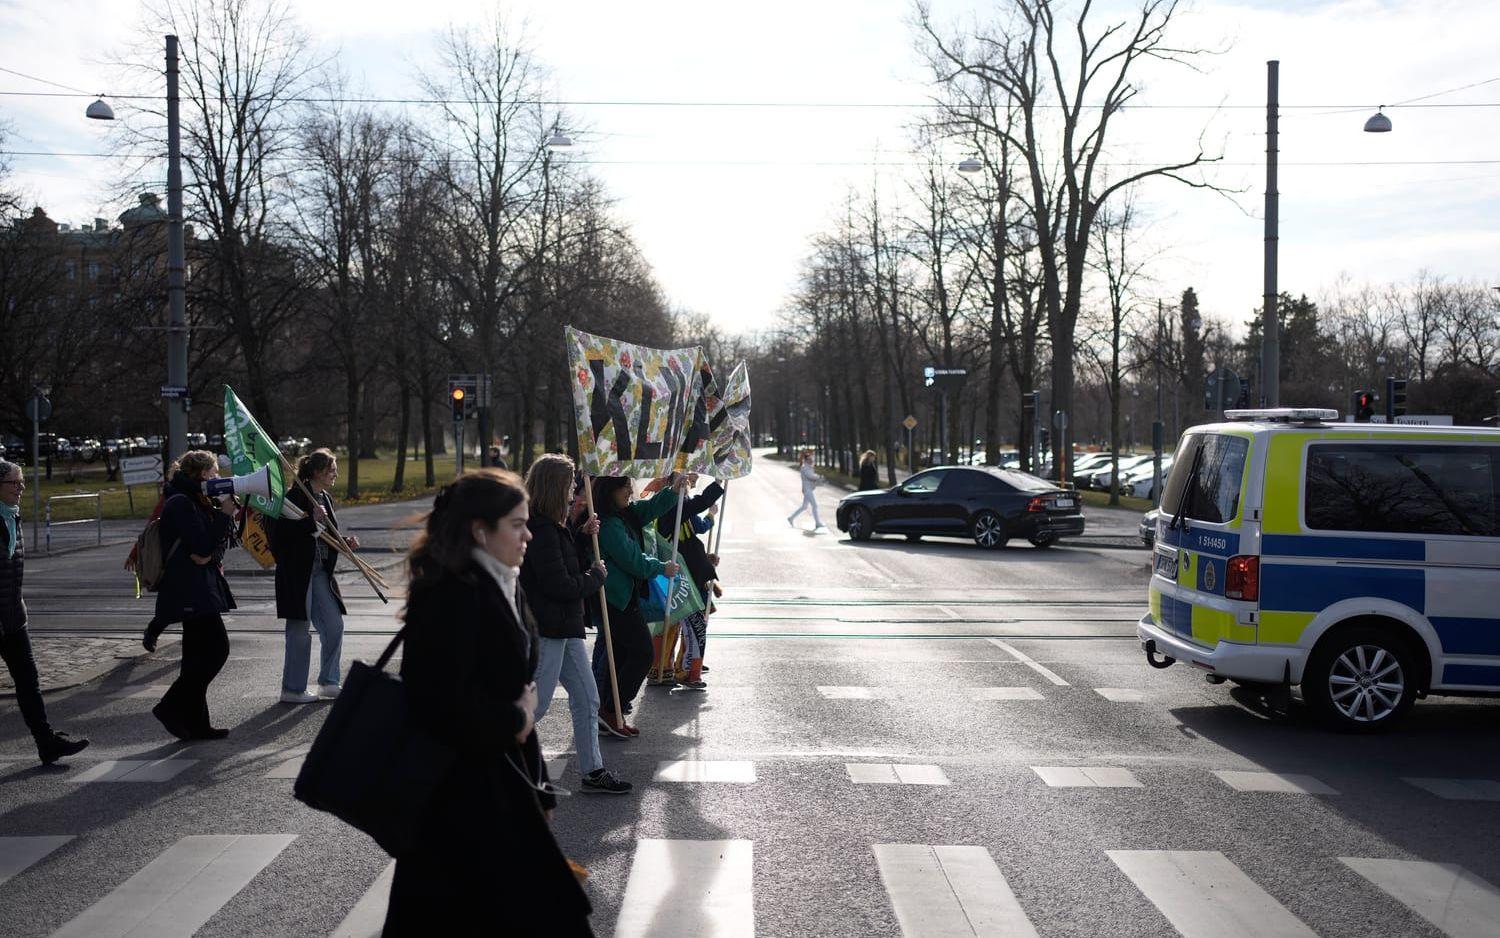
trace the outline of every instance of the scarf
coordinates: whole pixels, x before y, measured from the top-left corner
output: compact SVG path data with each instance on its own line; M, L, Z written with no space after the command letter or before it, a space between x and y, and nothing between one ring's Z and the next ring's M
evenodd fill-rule
M8 538L7 560L13 558L19 542L19 506L12 506L0 501L0 518L4 524Z
M483 549L475 546L470 553L475 561L499 586L513 613L515 621L522 632L526 649L526 655L530 655L530 641L520 615L516 597L520 568L504 565Z

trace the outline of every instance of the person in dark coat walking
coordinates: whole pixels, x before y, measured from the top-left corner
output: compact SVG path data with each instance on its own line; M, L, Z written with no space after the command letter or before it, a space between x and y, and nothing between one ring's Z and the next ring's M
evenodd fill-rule
M26 725L32 734L42 763L49 765L81 751L89 745L88 739L71 739L68 734L55 732L49 724L40 688L40 679L29 639L26 608L22 593L25 555L20 506L20 499L25 487L24 473L21 466L0 459L0 527L0 653L11 675L15 688L16 701Z
M694 526L694 520L723 497L725 488L715 479L701 494L684 498L682 514L682 526L678 540L678 552L700 595L706 600L711 596L709 583L717 578L718 556L709 553ZM654 654L653 666L647 681L658 684L675 681L681 687L692 690L704 690L708 686L701 678L702 661L706 651L707 617L703 610L692 614L673 626L673 634L665 637L674 647L680 630L691 632L691 640L684 640L686 667L680 671L676 669L673 652L669 650L666 671L660 671L661 657L659 648ZM670 541L673 536L672 527L673 515L657 519L657 533L660 538ZM688 474L689 486L696 484L696 474Z
M158 529L165 562L157 595L155 620L163 626L182 622L182 659L179 675L152 712L171 734L187 740L222 739L230 732L211 725L206 697L207 688L226 662L230 646L221 614L237 607L221 568L222 555L233 545L235 504L229 495L216 502L203 494L203 482L218 477L218 457L207 451L189 451L179 458L172 473Z
M338 466L333 452L320 448L298 459L297 476L318 501L315 506L298 486L291 487L285 498L302 511L302 519L278 518L270 526L270 548L276 559L275 585L276 615L286 621L286 641L280 702L300 704L335 698L340 691L340 659L346 609L335 575L338 552L318 536L319 527L337 529L337 520L329 490L337 480ZM308 672L311 654L310 626L319 633L320 659L317 694L308 693ZM351 549L358 548L358 539L350 536L344 540Z
M872 450L866 450L861 456L859 466L859 490L863 491L879 489L877 454Z
M472 471L441 489L408 558L409 582L401 676L414 720L457 752L457 759L435 792L416 845L397 859L383 935L389 936L452 934L590 936L590 903L551 833L548 820L555 804L534 726L537 634L517 579L530 536L525 488L515 474L489 468Z
M585 641L585 599L596 596L605 584L607 566L599 559L585 569L573 531L566 525L571 519L579 521L577 536L588 539L598 531L597 515L584 520L585 509L581 477L575 486L574 462L565 455L547 453L534 462L525 478L531 511L528 523L532 536L521 571L521 583L537 622L539 641L536 720L540 721L548 709L559 681L567 691L583 792L627 794L633 787L605 768L595 726L601 698Z

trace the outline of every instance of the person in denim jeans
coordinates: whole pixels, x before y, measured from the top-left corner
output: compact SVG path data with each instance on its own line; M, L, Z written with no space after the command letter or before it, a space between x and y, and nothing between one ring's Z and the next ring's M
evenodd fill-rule
M289 490L285 499L300 508L304 516L297 520L279 518L271 524L271 547L277 561L275 584L277 616L286 621L286 643L280 702L301 704L337 697L341 685L340 659L346 609L334 574L339 554L318 536L318 529L337 521L329 491L338 478L337 458L328 449L319 449L298 459L297 475L313 494L316 504L309 501L299 486ZM317 693L308 693L308 676L311 654L310 626L318 632L321 651ZM351 550L358 547L358 538L344 538Z
M598 594L605 584L606 570L602 560L585 569L574 536L588 538L598 531L598 517L583 518L585 507L581 480L576 480L572 460L560 454L546 454L535 462L525 478L530 508L528 524L532 537L519 578L538 628L537 701L535 720L540 721L547 711L558 682L567 690L583 792L626 794L633 787L604 768L595 727L601 697L584 638L585 598ZM582 522L571 531L567 522Z

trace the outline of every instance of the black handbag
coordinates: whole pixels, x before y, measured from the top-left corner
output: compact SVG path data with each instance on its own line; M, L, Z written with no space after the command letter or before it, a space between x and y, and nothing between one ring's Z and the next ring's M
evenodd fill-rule
M373 667L357 660L351 665L343 687L313 743L294 784L293 795L306 805L332 814L370 836L392 857L399 858L415 844L435 791L456 761L456 752L421 728L411 711L401 679L383 670L404 637L404 628L398 632Z

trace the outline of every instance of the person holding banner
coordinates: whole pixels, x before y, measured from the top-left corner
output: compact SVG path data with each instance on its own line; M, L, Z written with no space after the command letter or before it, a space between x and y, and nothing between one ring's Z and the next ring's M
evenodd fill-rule
M222 613L237 607L221 568L224 552L233 546L235 502L229 495L216 502L204 494L203 483L220 474L216 455L202 450L185 452L173 467L159 527L165 566L157 594L155 620L162 625L182 622L182 657L179 676L151 712L171 734L187 740L223 739L230 730L212 727L206 699L207 689L228 658L229 644Z
M716 579L716 557L711 557L694 524L698 516L717 503L724 493L722 483L713 480L700 495L684 498L682 522L678 543L678 552L700 596L706 599L709 595L709 581ZM680 625L687 642L686 669L674 673L674 654L670 647L666 651L666 671L656 676L660 684L671 680L688 689L701 690L708 686L701 679L701 666L707 634L707 619L701 610L686 617ZM661 538L672 539L672 520L664 516L657 520L657 533ZM670 645L675 645L678 624L674 623L673 634L663 639ZM697 479L689 474L689 485Z
M276 558L275 589L277 616L285 620L286 641L280 702L303 704L336 697L340 689L340 660L346 608L334 573L339 555L320 539L318 529L338 525L329 491L339 477L336 456L323 447L298 459L296 473L318 503L310 501L298 485L286 493L286 501L300 509L301 518L282 517L271 524L271 550ZM317 631L321 650L317 693L308 693L308 674L311 652L310 626ZM351 550L359 547L357 538L347 537L343 540Z
M602 520L599 536L600 549L607 567L605 590L615 651L615 674L611 676L603 641L596 641L593 658L596 683L602 690L612 678L617 680L622 713L615 713L609 702L600 707L598 718L600 729L614 736L627 739L639 735L639 731L624 720L651 667L654 647L651 634L640 605L650 579L658 575L676 576L679 567L675 562L663 562L645 550L643 529L677 507L678 491L687 485L686 477L674 475L669 485L648 500L632 500L633 480L629 477L605 476L594 479L593 501Z

